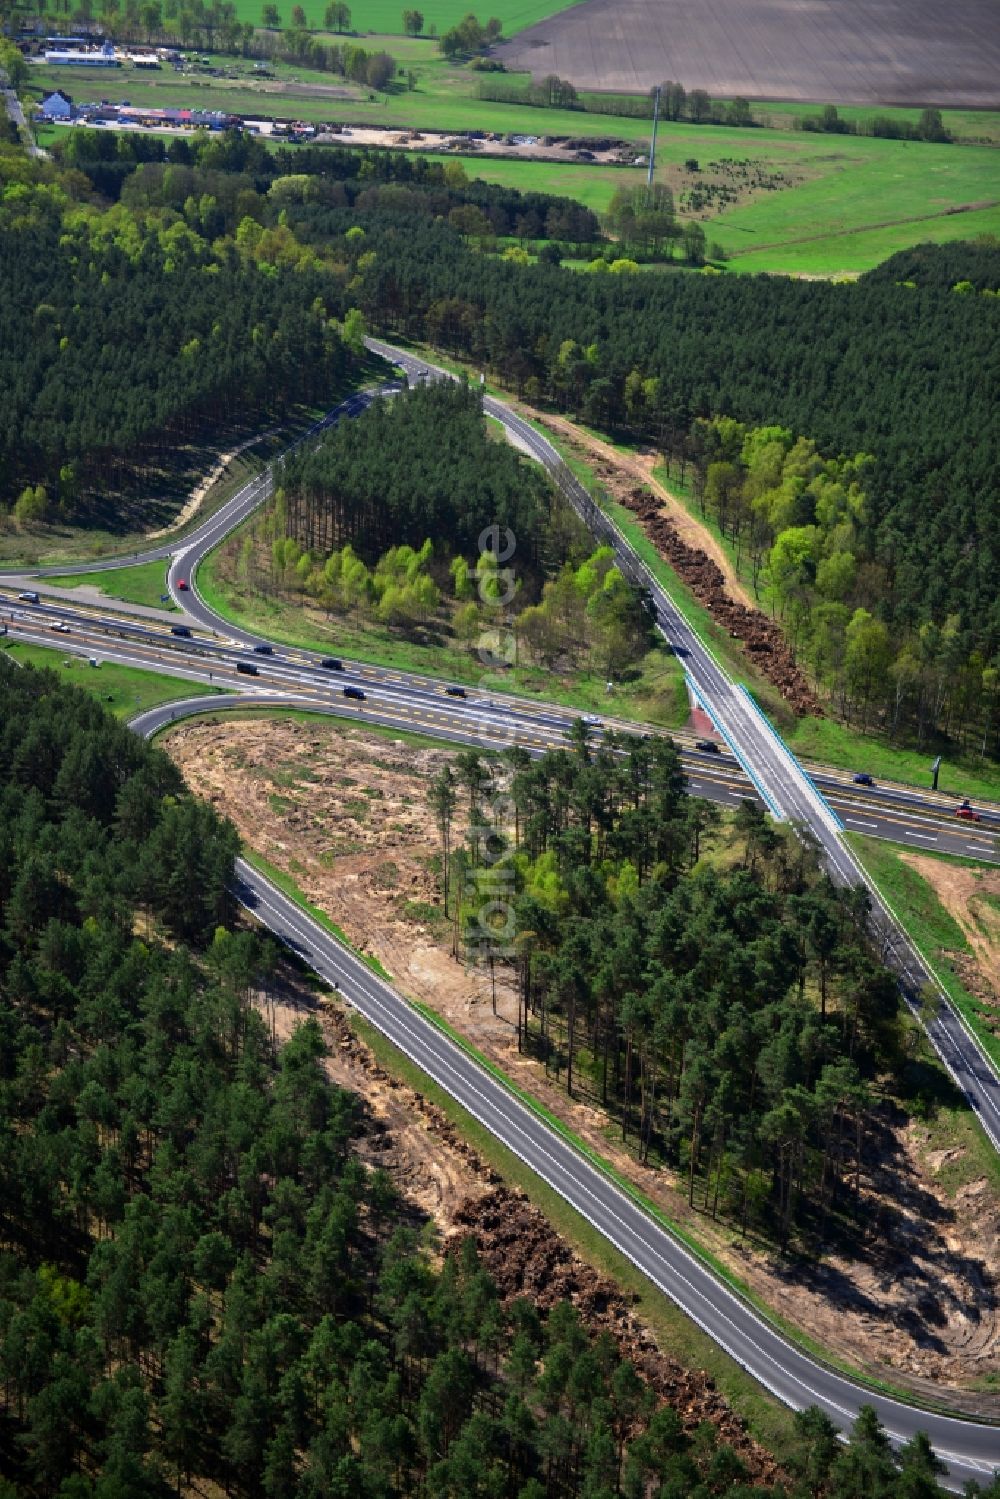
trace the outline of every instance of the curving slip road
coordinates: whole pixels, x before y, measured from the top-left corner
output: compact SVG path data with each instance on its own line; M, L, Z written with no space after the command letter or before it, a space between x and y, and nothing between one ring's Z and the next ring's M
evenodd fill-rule
M956 1488L973 1479L986 1482L1000 1463L1000 1428L919 1410L869 1391L797 1349L778 1330L565 1139L415 1009L401 995L246 862L238 860L234 890L239 900L279 939L347 999L372 1024L571 1205L748 1372L780 1400L795 1409L817 1404L843 1429L850 1425L861 1403L871 1403L896 1444L905 1442L919 1430L926 1431ZM148 738L170 722L178 706L162 705L133 720L132 729ZM192 701L190 711L218 706L218 699L205 698Z

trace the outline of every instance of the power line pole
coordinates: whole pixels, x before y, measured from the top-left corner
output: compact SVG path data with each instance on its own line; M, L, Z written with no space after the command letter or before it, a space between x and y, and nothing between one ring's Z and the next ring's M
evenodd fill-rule
M660 85L655 87L654 94L654 109L652 135L649 157L647 184L647 192L651 193L653 180L658 119L661 91Z

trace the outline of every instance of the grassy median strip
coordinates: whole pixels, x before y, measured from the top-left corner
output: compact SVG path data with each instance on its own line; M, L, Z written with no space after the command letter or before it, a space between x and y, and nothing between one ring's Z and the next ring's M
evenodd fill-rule
M177 608L167 593L167 562L158 560L132 567L124 567L45 579L47 586L70 590L85 587L96 590L104 597L140 605L177 612Z
M99 662L98 668L91 667L86 656L65 654L65 647L46 647L9 637L1 642L5 654L18 663L56 671L63 680L101 699L117 717L127 719L143 711L163 703L198 695L219 694L218 688L163 674L155 673L105 660L97 647L93 658Z

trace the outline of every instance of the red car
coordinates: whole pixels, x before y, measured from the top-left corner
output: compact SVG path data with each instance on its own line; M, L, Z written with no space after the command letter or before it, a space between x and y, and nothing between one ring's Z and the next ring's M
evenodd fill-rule
M980 814L976 813L969 805L962 805L955 811L955 816L960 819L975 822L979 822L982 820Z
M178 579L178 589L181 591L188 591L189 586L186 580L182 579Z

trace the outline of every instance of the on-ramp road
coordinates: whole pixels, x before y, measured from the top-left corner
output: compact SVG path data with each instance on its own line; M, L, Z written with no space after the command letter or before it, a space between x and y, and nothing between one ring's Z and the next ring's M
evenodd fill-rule
M921 1410L867 1390L797 1349L770 1323L541 1118L404 1000L400 994L243 859L236 861L235 893L246 908L329 984L334 985L359 1012L582 1215L729 1354L778 1398L795 1409L818 1404L842 1430L850 1425L861 1403L872 1404L895 1442L905 1442L918 1431L926 1431L956 1487L974 1479L986 1483L1000 1464L1000 1428ZM148 737L169 722L174 709L165 704L132 721L134 731ZM217 700L206 698L205 707L217 707Z

